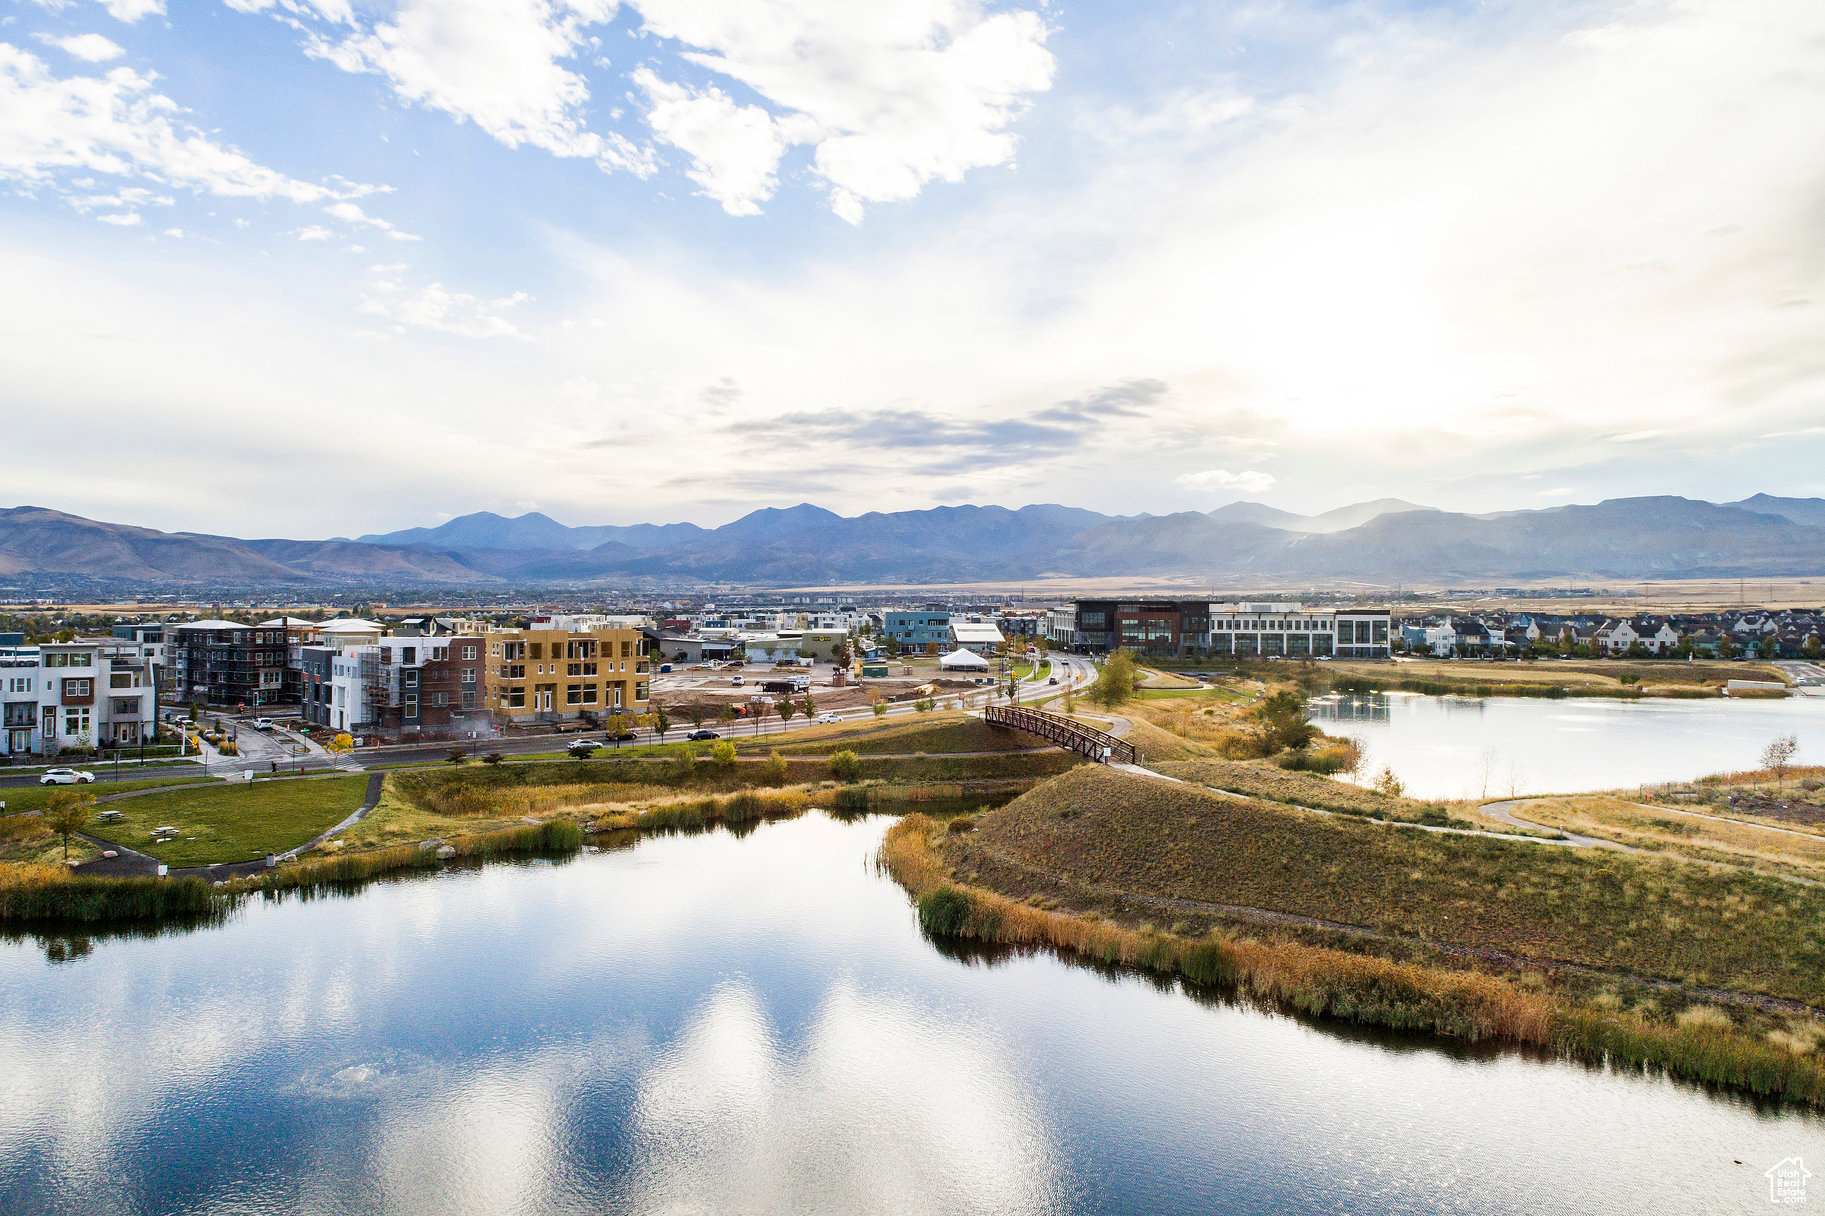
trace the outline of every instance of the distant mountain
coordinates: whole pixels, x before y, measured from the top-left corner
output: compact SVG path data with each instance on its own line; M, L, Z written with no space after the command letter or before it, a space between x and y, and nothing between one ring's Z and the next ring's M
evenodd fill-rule
M1191 578L1217 585L1259 580L1406 582L1588 578L1754 577L1825 574L1825 500L1759 496L1724 505L1673 497L1616 498L1595 504L1475 515L1435 510L1388 498L1306 517L1255 503L1236 503L1213 511L1119 517L1051 504L1011 508L969 505L844 517L811 504L758 510L716 529L687 524L568 527L537 512L513 518L482 512L437 526L347 540L245 540L102 523L33 506L0 511L0 577L97 580L160 586L489 587L707 583L761 585L1027 580L1047 576Z
M1799 524L1816 527L1825 527L1825 498L1798 498L1778 497L1765 494L1757 494L1749 498L1724 505L1763 514L1777 515Z

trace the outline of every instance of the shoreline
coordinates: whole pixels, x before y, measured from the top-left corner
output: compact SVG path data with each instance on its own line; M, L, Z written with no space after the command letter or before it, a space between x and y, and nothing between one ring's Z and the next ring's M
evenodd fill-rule
M1707 1024L1660 1025L1554 998L1527 983L1528 972L1545 971L1547 964L1517 959L1521 980L1474 970L1456 970L1296 941L1274 941L1217 929L1201 938L1125 926L1099 916L1037 907L953 876L933 840L949 830L917 812L890 826L876 864L905 889L916 905L921 926L932 936L1008 946L1046 946L1093 961L1181 979L1191 984L1223 990L1279 1011L1391 1029L1431 1033L1445 1040L1528 1048L1587 1063L1660 1071L1679 1079L1825 1110L1825 1066L1758 1039ZM1734 994L1753 1004L1755 994Z

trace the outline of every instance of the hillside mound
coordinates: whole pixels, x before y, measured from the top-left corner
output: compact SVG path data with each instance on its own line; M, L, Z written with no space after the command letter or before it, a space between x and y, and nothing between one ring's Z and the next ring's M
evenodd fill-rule
M778 743L762 738L736 741L741 750L778 750L784 755L825 755L844 749L863 755L910 755L923 752L929 755L1025 750L1045 746L1044 741L1015 731L991 726L976 716L957 714L885 725L870 721L851 721L824 726L798 734L791 743Z
M1044 783L944 842L944 858L954 871L1017 899L1123 892L1160 906L1258 909L1415 938L1778 996L1825 1006L1825 891L1750 873L1555 845L1430 832L1229 797L1197 786L1085 765Z

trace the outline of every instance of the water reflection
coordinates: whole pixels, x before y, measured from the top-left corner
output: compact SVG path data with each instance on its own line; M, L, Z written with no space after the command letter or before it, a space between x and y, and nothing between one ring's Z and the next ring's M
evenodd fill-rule
M1366 747L1365 778L1391 767L1412 796L1437 799L1492 798L1624 788L1757 767L1760 752L1775 735L1793 734L1800 740L1801 763L1825 761L1825 698L1795 698L1775 701L1570 699L1439 697L1398 692L1316 698L1310 704L1310 717L1330 733L1353 736Z
M591 1213L604 1212L1527 1212L1760 1210L1759 1169L1796 1152L1825 1159L1820 1122L1791 1111L1767 1112L1671 1083L1487 1051L1447 1052L1418 1039L1337 1031L1220 1000L1193 999L1170 982L1070 964L1044 951L940 953L922 938L907 900L871 866L884 821L808 816L739 838L724 832L653 839L560 865L500 865L372 886L347 898L249 903L218 928L156 937L102 937L53 965L40 938L0 942L0 1209L33 1212Z

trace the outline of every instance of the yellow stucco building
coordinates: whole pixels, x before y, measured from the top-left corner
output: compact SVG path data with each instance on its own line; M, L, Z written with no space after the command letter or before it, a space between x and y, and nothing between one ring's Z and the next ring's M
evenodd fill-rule
M487 705L498 725L547 723L586 718L600 720L614 714L645 714L649 706L649 663L643 633L629 620L603 617L575 616L534 618L526 628L491 629L483 636L487 649L485 680Z

